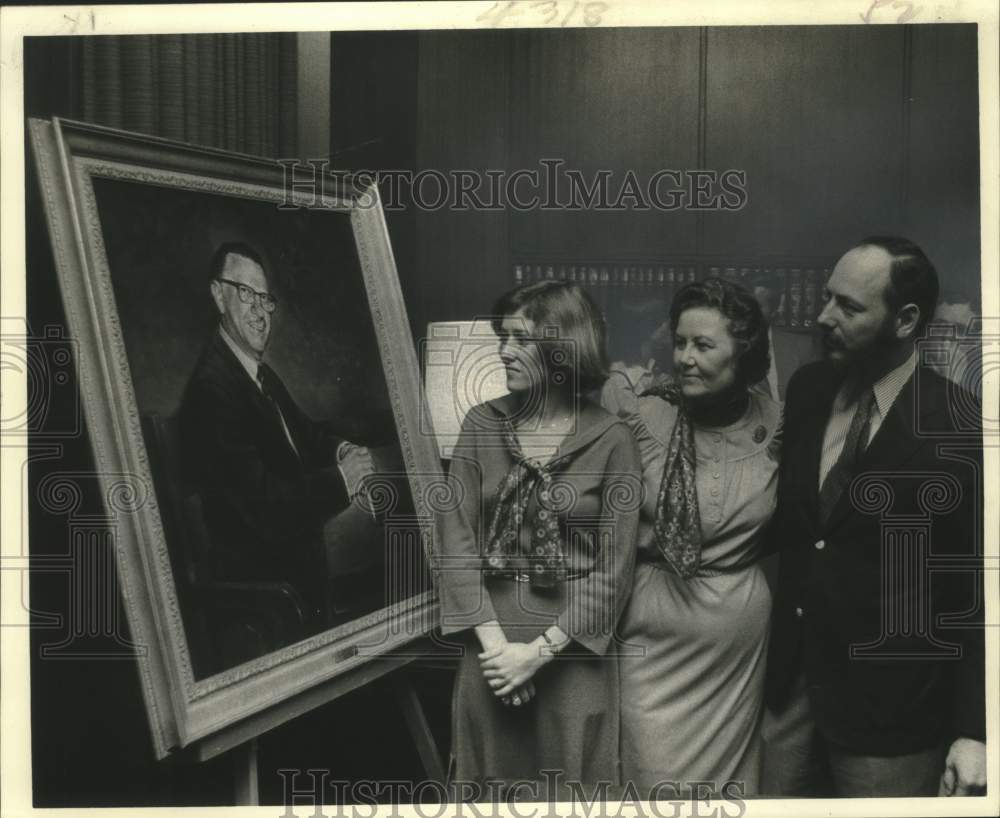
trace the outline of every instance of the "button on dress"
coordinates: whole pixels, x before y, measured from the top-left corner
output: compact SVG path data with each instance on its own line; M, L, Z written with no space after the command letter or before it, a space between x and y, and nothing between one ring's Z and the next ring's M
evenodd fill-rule
M656 545L653 529L656 500L677 408L658 396L638 397L625 377L613 372L602 394L602 404L631 426L640 450L645 491L638 532L638 558L632 595L621 621L622 777L646 793L663 781L709 782L716 794L730 781L739 782L747 796L758 790L760 769L759 723L763 712L763 685L772 596L759 563L762 530L776 507L780 406L767 396L752 393L745 416L727 427L706 429L695 426L696 480L703 546L699 572L687 581L672 571Z

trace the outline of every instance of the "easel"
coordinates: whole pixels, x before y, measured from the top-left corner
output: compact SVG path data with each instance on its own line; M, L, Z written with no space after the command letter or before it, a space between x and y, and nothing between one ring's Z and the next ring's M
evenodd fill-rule
M407 647L405 655L390 654L370 661L350 672L226 728L190 747L194 761L203 762L228 752L232 760L234 806L259 806L258 737L293 719L303 715L355 689L384 677L402 713L428 780L444 784L446 772L441 755L411 681L399 672L406 666L433 651L431 644L422 640Z

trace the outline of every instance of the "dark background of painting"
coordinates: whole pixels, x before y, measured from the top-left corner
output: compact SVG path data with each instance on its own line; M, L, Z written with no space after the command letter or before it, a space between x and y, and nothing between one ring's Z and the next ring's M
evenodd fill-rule
M301 408L314 419L332 419L351 440L373 443L392 439L391 409L348 213L308 210L278 210L276 203L95 177L94 186L116 304L121 323L139 412L174 413L201 349L218 326L218 316L209 293L209 262L215 248L224 242L241 241L252 245L263 257L272 291L278 299L265 358L280 376Z

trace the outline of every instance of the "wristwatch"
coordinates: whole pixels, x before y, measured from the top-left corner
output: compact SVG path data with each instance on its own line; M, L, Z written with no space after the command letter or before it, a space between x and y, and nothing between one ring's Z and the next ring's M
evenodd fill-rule
M557 644L548 635L547 631L543 631L541 635L552 655L556 656L565 645L567 643Z

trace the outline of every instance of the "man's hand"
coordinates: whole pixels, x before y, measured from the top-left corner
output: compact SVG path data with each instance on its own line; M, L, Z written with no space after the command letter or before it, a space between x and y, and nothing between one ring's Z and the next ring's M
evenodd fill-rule
M364 479L375 472L374 463L368 448L347 442L339 444L337 451L337 463L346 485L348 496L352 502L362 490Z
M939 788L939 796L961 796L982 794L985 790L986 782L986 744L970 738L959 738L954 741L948 753Z
M485 678L497 697L504 698L525 687L540 668L550 660L551 655L544 655L537 643L509 642L504 645L479 654L482 670Z

